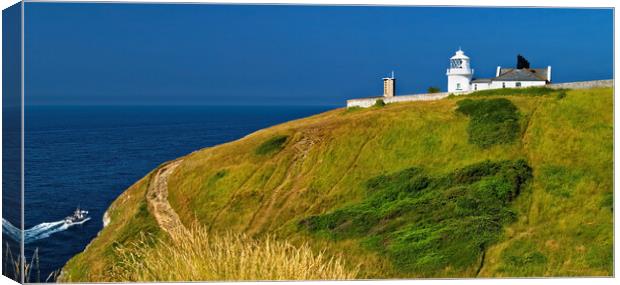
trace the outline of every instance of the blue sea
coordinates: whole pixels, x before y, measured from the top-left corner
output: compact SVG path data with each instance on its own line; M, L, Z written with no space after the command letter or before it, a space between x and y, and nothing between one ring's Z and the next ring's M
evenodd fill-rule
M334 108L333 106L133 106L37 106L26 108L25 143L25 205L26 255L29 261L34 250L38 249L40 272L32 273L31 281L35 281L37 274L42 282L51 272L60 268L73 256L83 250L102 228L102 215L115 198L136 181L160 164L199 149L238 139L259 129L287 121L319 113ZM67 226L61 221L78 206L89 211L92 219L81 225Z

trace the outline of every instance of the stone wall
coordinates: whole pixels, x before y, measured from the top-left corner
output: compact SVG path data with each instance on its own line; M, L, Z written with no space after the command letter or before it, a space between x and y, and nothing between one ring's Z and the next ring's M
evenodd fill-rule
M366 108L375 105L377 100L383 100L386 104L391 103L401 102L420 101L425 101L438 100L449 96L449 93L446 92L442 93L429 93L425 94L405 95L400 95L392 97L373 97L367 98L353 99L347 100L347 107L359 107Z
M610 79L606 80L602 80L586 81L577 82L557 83L547 85L545 86L554 89L583 89L594 88L609 87L613 87L614 83L614 79Z
M374 106L377 100L383 100L386 104L400 102L423 101L437 100L448 97L451 93L445 92L441 93L432 93L408 95L400 95L392 97L373 97L347 100L347 108L352 107L359 107L366 108ZM546 87L554 89L586 89L590 88L613 87L614 83L613 78L608 80L600 80L576 82L558 83L546 85ZM456 95L463 95L468 93L453 94Z

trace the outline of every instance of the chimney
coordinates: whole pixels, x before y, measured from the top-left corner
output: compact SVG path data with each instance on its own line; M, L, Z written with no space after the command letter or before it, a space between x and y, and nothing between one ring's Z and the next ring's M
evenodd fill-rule
M551 82L551 66L548 66L547 69L547 80L550 84Z
M496 73L495 77L499 77L501 69L501 67L499 66L497 66Z

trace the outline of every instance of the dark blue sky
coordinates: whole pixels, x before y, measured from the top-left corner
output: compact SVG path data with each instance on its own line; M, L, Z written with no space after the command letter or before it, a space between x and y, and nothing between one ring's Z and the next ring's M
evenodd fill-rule
M470 56L477 77L492 77L497 65L514 66L519 52L536 68L552 65L554 82L613 78L613 15L610 9L528 9L397 7L192 5L27 3L25 10L26 104L201 104L212 105L299 104L342 105L347 98L374 96L382 93L382 77L394 69L398 80L397 92L401 94L423 92L431 85L445 90L448 60L459 46Z

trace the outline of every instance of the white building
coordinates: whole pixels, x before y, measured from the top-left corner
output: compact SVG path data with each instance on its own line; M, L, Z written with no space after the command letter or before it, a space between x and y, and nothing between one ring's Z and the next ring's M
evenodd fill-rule
M449 93L463 93L480 90L506 88L512 88L538 86L542 86L551 83L551 66L541 69L529 68L529 62L527 68L505 68L497 67L495 77L491 78L487 78L473 79L474 70L470 66L470 59L460 48L450 60L450 67L447 71L448 81L448 87L447 89Z

